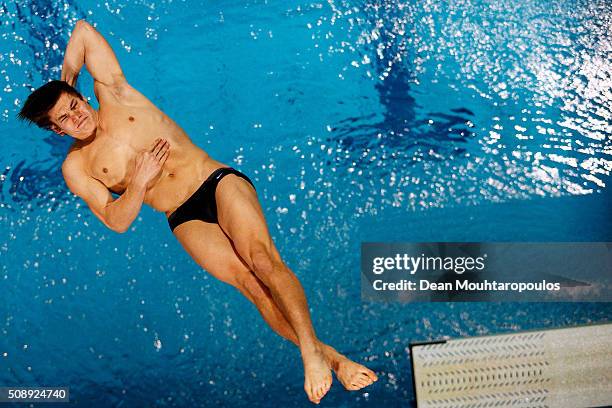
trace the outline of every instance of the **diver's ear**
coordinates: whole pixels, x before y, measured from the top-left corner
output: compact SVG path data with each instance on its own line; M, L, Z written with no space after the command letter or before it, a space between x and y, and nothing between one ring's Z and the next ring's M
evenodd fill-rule
M50 130L52 130L52 131L60 136L64 136L65 134L65 132L60 128L54 124L51 124Z

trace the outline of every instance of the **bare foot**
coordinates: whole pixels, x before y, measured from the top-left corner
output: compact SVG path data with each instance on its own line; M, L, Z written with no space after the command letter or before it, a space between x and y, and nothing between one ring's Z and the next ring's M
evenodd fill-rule
M378 379L377 375L371 370L366 367L351 360L338 352L333 348L325 344L321 343L327 360L334 371L338 379L346 389L351 391L358 390L370 385Z
M325 355L321 349L317 348L312 351L302 353L302 357L304 364L304 371L305 379L304 388L311 402L318 404L325 394L329 391L332 382L332 378L330 365L325 357Z

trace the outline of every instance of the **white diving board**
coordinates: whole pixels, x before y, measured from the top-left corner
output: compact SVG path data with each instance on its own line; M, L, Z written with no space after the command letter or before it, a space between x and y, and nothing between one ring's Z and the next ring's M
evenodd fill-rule
M414 388L418 408L476 408L499 407L524 408L568 408L612 406L612 323L575 327L419 343L410 344Z

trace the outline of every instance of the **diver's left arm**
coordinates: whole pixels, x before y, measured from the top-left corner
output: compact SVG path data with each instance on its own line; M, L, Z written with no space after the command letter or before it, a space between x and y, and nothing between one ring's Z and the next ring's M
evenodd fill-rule
M96 29L84 20L79 20L76 24L66 48L62 70L61 79L74 87L81 68L85 65L92 76L94 80L108 86L115 87L120 86L126 83L125 78L118 61L112 49L108 43Z

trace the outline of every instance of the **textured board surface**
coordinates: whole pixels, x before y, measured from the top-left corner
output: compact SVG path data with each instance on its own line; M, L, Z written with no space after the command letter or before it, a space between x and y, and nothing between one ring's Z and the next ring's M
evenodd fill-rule
M411 351L416 399L419 408L475 408L493 407L534 408L539 407L562 408L612 406L612 324L597 325L460 339L411 345Z

